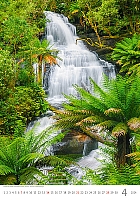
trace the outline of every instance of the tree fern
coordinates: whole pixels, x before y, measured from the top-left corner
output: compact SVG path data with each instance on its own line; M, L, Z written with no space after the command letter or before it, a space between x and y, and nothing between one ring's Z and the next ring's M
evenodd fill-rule
M57 121L53 124L59 129L65 129L63 130L72 129L79 129L92 138L96 138L100 142L110 145L114 143L119 152L120 147L123 151L121 149L122 157L119 155L121 164L127 163L125 156L126 152L131 151L129 140L131 137L131 133L132 131L128 125L128 121L132 118L140 116L140 79L136 79L128 83L127 77L122 77L119 75L117 75L116 79L109 80L105 75L102 84L102 88L100 87L90 78L90 82L94 90L90 93L84 89L76 85L74 87L78 94L78 96L64 95L68 102L63 105L63 109L60 111L55 110L56 116ZM107 131L106 138L100 134L100 131L104 131L102 130ZM109 138L113 137L113 143Z
M52 136L52 134L55 129L54 127L53 132L49 127L48 129L39 134L34 132L35 131L34 129L29 131L22 136L24 137L20 137L14 138L10 143L8 140L7 145L4 137L1 137L0 140L0 180L2 184L7 184L8 180L10 184L37 184L44 175L43 174L39 169L35 167L35 163L39 160L43 159L45 156L45 152L47 148L64 137L64 133L59 134ZM2 144L4 140L5 146L2 145ZM4 176L6 181L5 183L4 178ZM11 179L9 178L12 177Z

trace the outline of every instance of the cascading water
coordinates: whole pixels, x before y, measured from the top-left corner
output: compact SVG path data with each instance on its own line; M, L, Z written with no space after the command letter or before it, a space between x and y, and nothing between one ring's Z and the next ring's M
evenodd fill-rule
M109 63L99 59L95 52L94 54L88 50L81 40L77 40L78 38L76 34L76 27L69 23L67 17L59 14L47 11L45 14L47 19L46 32L46 39L50 41L50 43L55 49L59 50L58 56L63 60L58 60L59 67L58 65L49 67L47 71L44 75L44 80L43 84L44 88L48 93L48 100L52 105L56 104L57 106L66 100L64 99L63 94L70 94L77 95L73 87L73 84L76 84L90 90L89 76L99 85L101 81L103 73L106 73L106 70L109 78L115 78L115 73L114 66ZM95 157L99 157L98 150L100 149L91 151L89 155L85 156L86 147L86 143L83 150L83 158L77 163L82 167L88 167L94 170L99 164L95 158ZM44 124L42 128L43 130Z
M63 60L58 60L59 66L51 66L48 79L48 73L47 75L48 80L44 80L44 88L48 87L48 101L52 104L54 102L58 103L64 100L62 93L63 94L71 94L75 95L76 93L73 87L73 84L76 84L80 86L83 86L89 90L90 88L89 77L93 78L99 86L105 67L110 71L109 76L112 77L114 76L114 66L106 62L100 60L95 53L90 52L86 47L81 40L77 40L78 38L76 34L76 27L69 23L67 17L62 15L50 12L45 12L46 16L48 20L46 28L46 36L47 40L49 40L51 45L55 48L59 50L58 56Z

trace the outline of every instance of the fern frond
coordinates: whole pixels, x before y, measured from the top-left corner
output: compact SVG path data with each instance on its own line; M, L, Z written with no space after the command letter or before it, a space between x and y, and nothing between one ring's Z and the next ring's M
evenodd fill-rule
M46 148L52 146L52 144L56 144L58 142L62 141L62 140L67 133L67 131L63 131L63 132L58 133L54 136L52 137L48 140L47 145L46 146L46 142L42 143L42 149L43 151L41 152L44 152L48 149ZM56 129L57 133L58 132L58 130L57 128L52 130L54 130L54 134Z
M140 86L140 79L139 79L135 77L134 81L132 83L132 80L130 84L129 82L129 88L126 95L126 104L125 108L127 112L125 112L126 119L129 119L135 117L139 117L140 115L140 100L139 96Z
M64 109L69 110L74 110L72 111L77 110L82 110L86 109L87 110L91 110L95 109L92 104L87 103L87 101L83 99L79 99L75 97L71 96L73 95L67 96L69 95L64 95L64 96L70 103L71 104L64 103L63 105Z
M11 168L5 165L1 165L0 163L0 175L4 175L12 173L16 172Z
M121 66L122 64L120 72L124 72L130 75L133 75L133 72L136 76L137 75L139 74L137 69L137 65L139 69L140 58L139 43L140 38L139 34L135 34L131 37L133 38L126 38L122 41L116 44L116 46L112 54L112 58L117 61ZM132 66L133 68L133 69L131 68ZM136 67L133 67L134 66Z
M29 130L29 134L28 132L26 136L25 134L26 142L26 147L27 145L30 150L30 152L38 152L43 153L45 149L51 145L51 142L53 142L52 140L52 136L55 131L56 131L54 127L49 127L47 128L40 133L39 134L35 134L32 130L31 133Z
M84 124L84 125L88 126L89 125L94 125L103 121L104 119L105 118L95 115L94 116L90 116L85 118L77 123L75 124L79 126L80 126Z
M118 123L116 121L110 120L106 120L108 121L104 121L100 123L96 126L94 126L97 127L101 130L109 130L116 126ZM93 128L94 128L94 127L93 127Z
M52 167L59 166L67 166L73 163L74 163L74 162L64 158L61 158L57 156L49 156L45 157L45 159L38 161L48 166L54 166Z
M21 170L19 176L20 174L20 180L21 184L26 185L24 184L29 185L37 185L38 181L39 183L40 178L44 177L43 176L43 173L38 169L35 167L30 166L30 167L25 168Z
M80 114L76 116L65 116L65 118L59 120L54 124L57 126L64 129L67 128L74 128L74 124L76 127L76 123L82 120L84 117L82 114Z
M114 119L119 120L119 121L124 119L124 115L121 109L115 108L110 108L103 113L110 118Z
M20 163L28 165L29 164L33 162L33 163L39 159L44 157L44 155L40 153L28 153L28 154L20 158L17 163L18 164L20 165Z
M112 96L112 101L114 102L112 107L112 105L110 105L110 107L117 108L121 109L123 111L125 110L126 104L126 96L130 86L129 85L128 81L127 83L127 78L122 77L118 75L116 78L116 80L112 80L111 83L110 90L109 94L111 98Z
M83 100L85 100L87 103L88 104L92 105L94 108L102 112L107 109L107 107L103 101L88 92L82 88L76 85L75 86L76 91L78 91Z
M121 122L119 123L114 127L112 131L112 135L115 137L118 137L126 135L127 133L128 128L126 124Z
M136 161L140 161L140 152L134 152L126 155L128 156L126 157L134 157Z
M5 162L6 162L8 158L6 152L1 149L0 152L0 163Z
M126 58L124 58L125 62L126 63L122 64L120 71L121 73L124 72L128 71L128 66L132 65L131 64L130 61L126 61ZM123 57L122 58L123 60Z
M131 66L129 67L129 71L131 74L134 70L138 70L136 71L139 72L140 68L140 63L139 63L132 65L131 63ZM137 74L138 74L139 73L137 73Z
M55 113L59 115L59 117L60 115L62 119L64 117L65 119L65 116L76 116L80 114L82 114L86 116L88 115L92 115L94 113L92 111L88 110L72 110L74 111L70 110L56 110Z
M135 132L140 131L140 118L133 117L135 118L131 118L128 122L128 124L129 128Z

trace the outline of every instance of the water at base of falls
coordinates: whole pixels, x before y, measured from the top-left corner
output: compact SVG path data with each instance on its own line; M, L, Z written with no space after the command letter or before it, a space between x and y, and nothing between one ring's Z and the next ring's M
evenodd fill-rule
M76 84L87 89L91 92L91 85L90 87L89 76L100 86L103 74L103 72L107 74L109 78L115 78L115 73L114 66L109 63L99 59L96 53L90 52L86 47L81 40L76 40L79 39L76 34L76 27L69 23L67 17L59 14L47 11L45 14L47 19L46 30L46 39L50 41L50 45L55 49L59 50L58 56L61 60L57 59L59 66L51 66L44 76L43 84L44 90L46 90L48 94L48 98L47 99L51 105L61 105L62 102L65 101L63 94L68 94L76 95L76 91L74 90L73 85ZM94 169L98 167L100 163L96 159L99 155L99 149L90 152L90 154L81 158L77 163L82 167L88 167ZM39 126L43 131L44 124Z

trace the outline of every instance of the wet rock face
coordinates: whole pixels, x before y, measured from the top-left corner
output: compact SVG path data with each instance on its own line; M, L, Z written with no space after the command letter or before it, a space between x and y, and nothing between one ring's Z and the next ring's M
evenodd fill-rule
M53 144L53 149L54 155L58 155L75 154L84 155L84 156L89 154L93 149L97 149L98 147L98 142L95 140L91 139L87 136L83 134L79 133L68 133L63 139L62 141L54 145Z
M83 41L85 45L90 51L95 52L97 53L100 58L108 61L115 65L116 65L116 61L115 63L110 57L110 55L108 59L108 54L109 56L112 52L111 48L113 49L115 47L116 43L120 41L120 38L110 38L105 35L100 35L100 39L102 43L103 44L108 47L111 47L109 48L101 48L96 45L95 44L95 43L99 43L99 42L96 35L92 29L88 28L88 30L84 30L83 27L78 24L75 24L78 34L79 38L81 38ZM88 42L86 42L86 40L88 37ZM116 67L118 67L117 65Z

